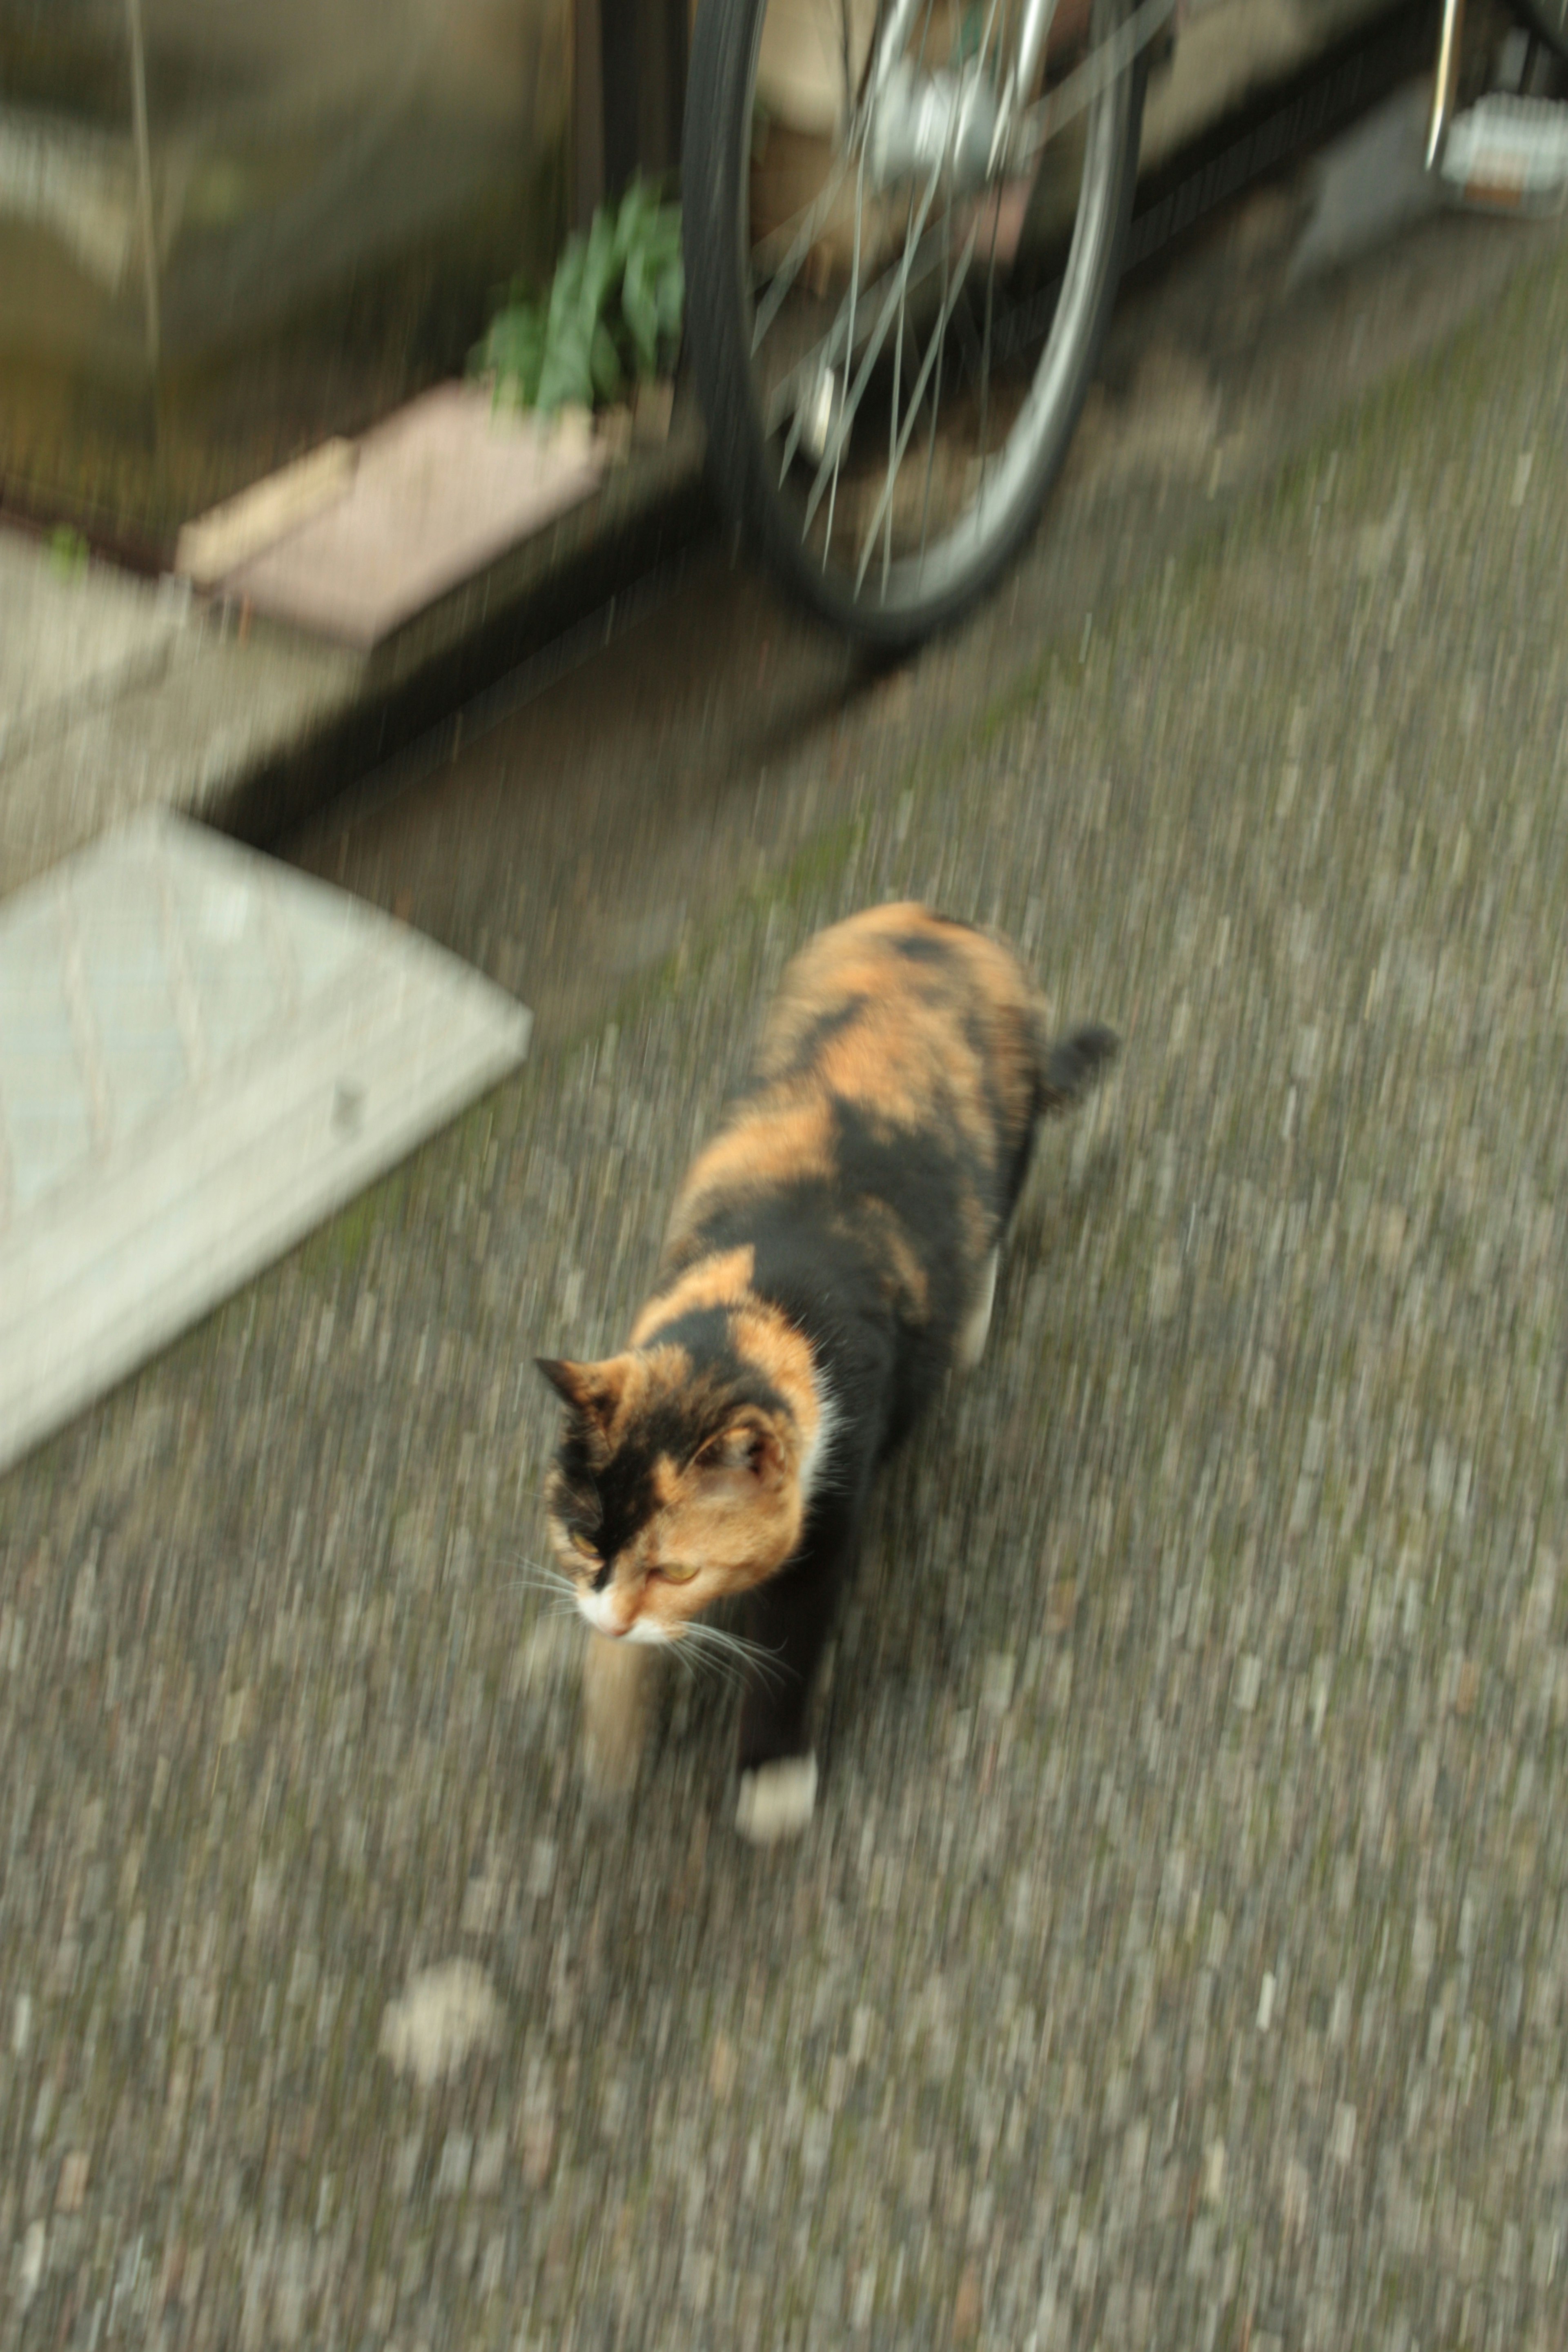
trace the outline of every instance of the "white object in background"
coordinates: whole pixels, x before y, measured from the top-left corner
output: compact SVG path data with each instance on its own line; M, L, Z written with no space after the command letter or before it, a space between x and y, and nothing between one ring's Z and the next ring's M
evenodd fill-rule
M1537 216L1552 215L1562 209L1568 192L1568 105L1548 100L1494 92L1454 118L1449 127L1440 163L1441 177L1451 201L1470 208Z

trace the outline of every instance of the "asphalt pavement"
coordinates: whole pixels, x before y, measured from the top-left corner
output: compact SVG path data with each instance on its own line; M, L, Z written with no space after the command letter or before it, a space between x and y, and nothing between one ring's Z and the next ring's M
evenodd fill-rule
M540 1013L526 1071L1 1486L0 2327L18 2346L938 2347L1556 2349L1568 2307L1568 1481L1563 1389L1568 693L1562 520L1568 505L1568 246L1442 222L1415 247L1275 316L1189 287L1226 321L1202 367L1176 322L1119 361L1042 546L972 632L874 685L720 564L607 668L416 787L295 844L295 854L454 938ZM645 1788L624 1817L590 1812L574 1780L575 1628L534 1585L552 1410L531 1356L616 1345L647 1285L666 1204L785 956L819 922L895 892L1003 924L1068 1017L1108 1019L1127 1040L1116 1083L1050 1141L1004 1275L987 1355L888 1476L825 1696L819 1813L798 1847L755 1853L730 1828L733 1693L679 1677ZM554 776L594 706L625 772ZM1480 291L1457 328L1439 303L1469 268Z

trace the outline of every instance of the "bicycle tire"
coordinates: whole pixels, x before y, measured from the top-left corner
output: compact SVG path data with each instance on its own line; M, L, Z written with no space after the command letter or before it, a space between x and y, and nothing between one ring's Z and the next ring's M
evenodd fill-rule
M688 82L682 170L688 344L708 435L710 476L722 507L780 581L836 627L872 648L896 654L958 618L994 584L1031 531L1064 461L1111 318L1134 192L1148 53L1141 49L1088 107L1081 173L1062 272L1038 356L1018 372L1022 402L994 452L984 445L990 341L982 354L980 456L966 461L975 494L938 540L930 540L930 510L944 354L939 352L925 466L921 546L891 558L892 519L919 400L905 412L900 445L897 359L894 362L889 467L868 536L885 541L875 566L847 530L850 562L833 553L834 510L814 543L803 493L779 465L779 446L802 431L787 408L768 419L752 352L752 178L758 64L769 0L704 0L696 16ZM842 380L821 369L839 410L828 427L848 447L860 419L852 399L854 304L850 300ZM1131 15L1132 0L1095 0L1095 38L1108 37ZM907 226L897 346L904 349L904 299L912 267ZM996 228L994 225L984 333L993 333ZM858 181L853 268L860 257L864 171ZM952 270L951 228L942 228L942 303ZM957 304L943 311L928 346L945 340ZM967 395L973 412L973 353Z

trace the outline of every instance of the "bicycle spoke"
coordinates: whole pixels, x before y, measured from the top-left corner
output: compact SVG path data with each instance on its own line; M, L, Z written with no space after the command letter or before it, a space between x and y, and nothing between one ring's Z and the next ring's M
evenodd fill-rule
M942 375L946 352L946 321L951 310L946 299L949 278L947 242L944 237L942 264L943 308L928 357L934 355L934 382L931 394L930 425L927 438L926 471L923 484L918 566L922 574L929 544L931 498L936 451L936 439L941 410Z
M863 546L856 586L862 585L872 546L892 497L897 468L902 458L918 415L925 387L934 366L940 370L941 356L947 323L964 283L976 240L975 231L972 229L938 320L910 397L904 431ZM928 452L927 501L929 506L931 457ZM931 446L934 446L935 409L933 405ZM940 404L940 389L934 398ZM922 522L922 551L925 532Z
M1009 157L1013 170L1023 170L1068 121L1089 106L1131 62L1141 48L1150 43L1174 12L1177 0L1143 0L1124 26L1109 39L1093 45L1086 58L1053 90L1024 114Z
M889 425L889 462L890 478L897 469L899 408L906 322L904 310L900 310L895 360ZM890 499L888 503L885 527L882 568L882 593L886 596L891 561L891 534L892 514ZM913 214L912 197L906 218L906 244Z
M778 432L796 404L798 394L819 378L824 368L837 364L840 356L847 356L852 363L858 353L845 351L844 326L847 303L842 305L832 327L772 386L763 414L764 428L770 436ZM925 257L917 267L907 252L905 264L891 263L861 289L860 307L868 314L904 266L909 269L906 291L916 291L941 264L935 232L925 242ZM874 332L874 322L863 329L863 340Z
M853 352L855 310L858 285L862 229L865 174L864 151L858 180L854 240L851 270L847 333L847 347ZM826 569L831 544L843 447L847 437L847 430L837 436L833 465L832 479L824 541L823 564Z
M996 248L1002 212L999 183L991 197L992 229L986 268L984 325L981 365L981 394L979 432L978 436L982 462L985 454L989 418L992 329L994 319ZM998 37L998 57L1000 60L1002 43Z
M823 457L807 499L804 524L808 529L815 517L830 467L837 467L878 354L884 344L894 310L906 292L913 255L908 252L868 341L866 351L852 387L847 387L843 410L834 427L830 446ZM938 174L933 172L928 184L916 229L920 236L938 187Z
M795 216L803 224L771 279L767 299L757 310L752 345L753 357L793 287L849 170L849 155L846 152L836 171L803 215ZM759 268L759 257L787 234L794 222L784 224L753 249L752 259L753 280L756 284L770 276L764 260Z

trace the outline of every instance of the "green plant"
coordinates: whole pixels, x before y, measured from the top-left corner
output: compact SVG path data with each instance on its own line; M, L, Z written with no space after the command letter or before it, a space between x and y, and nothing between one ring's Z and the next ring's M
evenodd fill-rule
M679 341L684 299L679 206L660 202L657 190L638 178L628 186L616 208L599 207L587 232L568 239L546 296L535 296L518 281L469 359L471 373L493 378L497 399L549 412L571 402L591 406L616 401L630 379L649 380L669 370Z
M86 571L89 554L89 543L79 532L68 525L60 525L51 531L47 541L51 567L58 576L69 581L78 578Z

